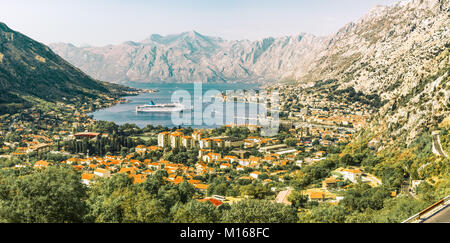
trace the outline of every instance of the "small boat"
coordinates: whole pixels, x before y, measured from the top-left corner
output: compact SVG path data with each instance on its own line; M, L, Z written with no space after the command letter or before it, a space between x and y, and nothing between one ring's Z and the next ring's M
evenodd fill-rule
M156 104L152 101L147 105L136 106L136 112L148 113L149 112L181 112L187 110L192 110L192 107L187 107L179 103L165 104Z

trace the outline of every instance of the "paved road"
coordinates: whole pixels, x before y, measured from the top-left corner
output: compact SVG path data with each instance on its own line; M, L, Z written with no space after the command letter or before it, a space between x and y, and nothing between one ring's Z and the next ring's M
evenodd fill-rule
M357 131L356 129L352 128L338 126L324 125L320 124L316 124L304 122L294 122L293 124L294 126L311 127L327 128L334 129L339 129L347 131L354 133Z
M368 181L372 182L374 186L378 186L382 185L382 181L374 176L369 174L366 174L368 175L363 178L366 179Z
M422 221L422 223L450 223L450 205L447 205L446 207L435 214Z
M443 151L440 141L439 136L439 134L433 134L433 142L434 146L439 154L443 157L447 158L447 154Z

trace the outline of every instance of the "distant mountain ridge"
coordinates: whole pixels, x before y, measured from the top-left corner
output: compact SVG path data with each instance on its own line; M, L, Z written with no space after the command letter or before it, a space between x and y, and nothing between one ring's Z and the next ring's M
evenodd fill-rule
M297 36L274 38L268 38L258 41L228 41L221 38L205 36L194 31L165 36L155 34L141 42L128 42L118 45L110 45L103 47L79 47L69 44L60 43L49 45L54 51L73 64L97 79L114 82L127 81L150 82L193 82L197 81L206 82L265 81L277 81L282 78L287 78L306 71L309 65L317 54L326 48L328 38L304 34Z

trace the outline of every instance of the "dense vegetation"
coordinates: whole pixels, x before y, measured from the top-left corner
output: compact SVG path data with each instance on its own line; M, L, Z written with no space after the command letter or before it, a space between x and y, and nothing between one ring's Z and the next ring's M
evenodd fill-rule
M289 207L263 200L246 200L232 205L224 204L216 208L210 202L202 203L192 198L195 192L193 186L185 182L178 185L171 184L163 179L164 173L157 173L147 179L145 183L135 185L127 175L118 174L109 179L99 179L90 189L81 183L79 174L70 168L56 166L25 175L11 175L0 178L0 222L77 222L144 223L189 222L201 223L210 222L246 222L251 223L272 222L277 223L297 221L296 211Z
M295 182L299 191L323 178L327 177L333 169L343 165L362 166L366 171L374 174L382 179L383 184L378 187L372 187L363 183L354 184L343 193L344 198L338 205L322 204L316 206L308 205L305 200L301 198L301 194L294 195L289 199L295 204L301 204L303 209L299 216L299 222L323 223L387 223L401 222L411 216L437 201L450 194L450 167L448 158L437 158L431 151L431 144L432 140L430 134L424 134L408 147L398 148L394 150L386 150L378 154L368 147L366 138L370 134L363 131L361 137L346 147L338 157L329 156L327 160L302 168ZM405 182L411 180L424 180L420 184L414 197L404 190ZM444 129L441 133L442 140L448 141L448 129ZM392 197L392 192L401 192L405 194L396 197Z

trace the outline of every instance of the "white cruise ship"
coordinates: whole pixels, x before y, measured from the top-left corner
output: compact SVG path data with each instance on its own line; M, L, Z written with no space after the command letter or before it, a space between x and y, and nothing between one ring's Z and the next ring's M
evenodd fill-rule
M185 106L179 103L167 104L156 104L152 101L147 105L137 106L136 108L136 112L141 112L145 113L152 112L179 112L187 110L191 110L191 108Z

